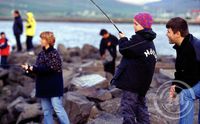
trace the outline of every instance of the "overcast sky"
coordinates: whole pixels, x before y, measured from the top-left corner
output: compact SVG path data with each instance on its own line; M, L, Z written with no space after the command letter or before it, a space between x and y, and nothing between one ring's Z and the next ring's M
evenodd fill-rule
M134 4L138 5L142 5L148 3L162 1L160 0L116 0L118 1L126 3Z

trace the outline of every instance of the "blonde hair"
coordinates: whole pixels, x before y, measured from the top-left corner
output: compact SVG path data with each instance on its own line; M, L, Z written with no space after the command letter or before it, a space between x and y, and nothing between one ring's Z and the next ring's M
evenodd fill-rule
M40 38L45 39L50 46L54 46L55 42L55 38L53 32L48 31L44 31L46 32L42 32L40 35Z

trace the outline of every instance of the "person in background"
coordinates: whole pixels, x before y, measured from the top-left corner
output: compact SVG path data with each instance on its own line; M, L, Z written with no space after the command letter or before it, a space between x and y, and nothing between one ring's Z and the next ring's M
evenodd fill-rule
M156 37L156 33L151 28L153 22L153 18L150 14L145 12L141 12L134 16L133 22L133 26L135 31L135 35L131 36L130 41L123 33L119 33L120 40L119 41L119 50L122 55L122 59L111 82L111 84L115 85L117 88L122 89L122 96L120 108L120 114L123 118L123 124L150 124L148 109L146 105L146 100L145 96L150 86L154 72L155 66L157 59L156 50L153 41Z
M188 25L186 21L186 20L183 19L179 17L174 17L167 22L166 26L167 30L167 34L166 34L169 40L170 44L175 44L173 48L176 50L177 56L176 60L175 65L176 72L174 73L175 77L175 79L170 89L170 97L172 98L176 98L176 95L179 94L180 104L180 117L179 124L193 124L194 120L194 103L195 99L200 99L200 40L196 38L196 37L189 33ZM198 120L198 124L200 124L200 114L199 112Z
M4 32L1 32L0 37L1 35L0 40L0 48L1 62L1 67L5 69L9 68L8 67L7 59L10 53L10 47L8 43L8 38L7 40L6 36Z
M108 32L107 30L103 29L100 32L100 34L102 37L100 44L100 54L101 58L103 61L104 66L104 70L106 73L106 78L109 80L111 80L112 77L111 74L114 75L115 69L115 62L117 55L116 46L117 48L118 42L118 38L113 35L109 33Z
M26 70L26 73L35 73L36 75L36 97L40 98L41 100L42 109L44 113L44 124L52 124L54 123L53 118L53 110L55 111L61 124L70 124L69 120L62 103L63 91L64 93L63 85L62 64L62 62L60 56L58 52L54 47L55 42L55 38L53 32L52 32L46 31L48 32L42 32L40 35L41 41L41 45L43 49L39 54L36 61L36 64L31 66L26 64L22 65L22 68Z
M20 12L17 10L16 9L13 13L14 18L13 31L16 41L17 46L17 50L18 52L22 51L21 38L21 36L23 32L23 21L21 17Z
M34 54L32 50L33 50L33 45L32 41L36 31L36 23L33 13L29 12L27 13L26 14L27 18L25 26L26 30L26 42L27 50L31 55Z

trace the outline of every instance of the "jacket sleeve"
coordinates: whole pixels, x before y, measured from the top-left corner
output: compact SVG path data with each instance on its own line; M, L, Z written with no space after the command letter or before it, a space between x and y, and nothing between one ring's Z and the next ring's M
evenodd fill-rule
M136 50L135 50L137 46L133 41L127 39L129 38L125 37L123 39L122 37L119 41L119 51L124 57L129 58L135 57L137 55Z
M57 72L61 72L62 70L62 62L60 56L59 56L58 52L51 54L51 56L52 57L48 58L48 63L47 61L45 65L34 65L33 67L33 71L34 73L43 74Z
M0 44L0 49L3 49L7 47L8 45L8 40L6 38L6 40L1 46Z
M22 20L19 20L17 23L18 26L21 31L22 33L23 31L23 24Z

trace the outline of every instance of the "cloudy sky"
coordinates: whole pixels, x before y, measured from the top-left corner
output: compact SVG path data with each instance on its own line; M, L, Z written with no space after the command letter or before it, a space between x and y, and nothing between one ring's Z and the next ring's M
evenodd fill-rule
M118 1L131 4L142 5L148 3L162 1L160 0L116 0Z

